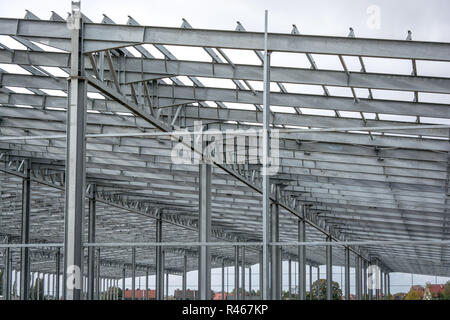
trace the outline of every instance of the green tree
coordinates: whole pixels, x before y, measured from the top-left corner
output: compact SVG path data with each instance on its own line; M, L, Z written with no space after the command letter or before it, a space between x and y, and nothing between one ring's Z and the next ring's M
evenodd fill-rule
M421 297L419 293L416 289L411 288L407 295L405 296L405 300L421 300Z
M447 281L444 287L443 299L448 300L450 300L450 281Z
M327 296L327 287L326 282L328 282L324 279L320 279L315 281L312 285L312 292L311 290L313 300L318 300L318 298L321 300L325 300ZM337 282L332 281L332 299L335 300L341 300L342 298L342 291L339 287L339 283Z
M44 300L44 283L43 279L36 278L35 281L34 285L32 289L34 299ZM38 288L39 286L39 291L38 293ZM38 286L38 281L39 281L39 285Z

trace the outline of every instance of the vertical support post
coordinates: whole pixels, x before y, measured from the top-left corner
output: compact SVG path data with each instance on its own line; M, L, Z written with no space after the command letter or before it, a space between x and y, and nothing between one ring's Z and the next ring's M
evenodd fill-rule
M95 183L90 185L89 210L88 236L88 243L95 243L96 219L96 187ZM87 286L88 290L87 294L88 300L94 300L95 288L95 247L89 246L88 249L88 282Z
M235 291L235 300L239 300L239 247L237 246L235 246L235 260L234 273Z
M97 248L96 250L97 252L95 259L96 257L96 272L95 279L96 283L95 285L96 289L95 290L96 298L98 301L101 297L100 277L101 271L100 258L101 260L101 253L100 248Z
M327 300L332 300L333 296L332 287L332 247L331 245L327 245L326 250L326 278L327 296ZM327 241L331 243L332 240L330 236L327 236Z
M259 299L262 299L263 291L263 282L264 284L263 277L263 251L262 249L259 253L259 295Z
M222 286L221 290L222 296L222 300L225 300L225 264L224 260L222 260L221 273L221 282Z
M313 285L312 276L312 265L310 262L309 269L309 294L310 292L309 296L309 300L312 300L312 283Z
M60 272L60 265L61 255L60 248L57 248L56 255L55 254L56 266L56 272L55 276L56 280L55 289L55 295L57 300L61 299L60 298ZM22 279L22 275L21 273L21 277Z
M388 300L392 299L391 298L391 286L390 279L390 275L388 272L387 277L387 288Z
M292 262L290 258L288 260L288 293L289 299L291 298L292 294L292 265L291 267Z
M270 198L270 178L268 173L269 157L269 143L270 97L270 54L268 50L268 12L266 9L265 14L264 52L264 73L263 80L264 84L263 91L263 173L262 171L263 179L263 194L262 205L263 209L262 216L263 240L263 246L262 263L260 272L262 273L262 286L260 289L263 300L268 300L270 296L269 289L270 278L269 269L269 249L269 232Z
M41 290L40 281L40 274L41 273L37 272L36 285L36 300L40 300L40 288Z
M149 287L149 281L148 276L149 278L149 271L147 267L146 271L145 280L145 299L148 300L149 300L149 293L148 295Z
M25 177L22 182L22 210L21 233L21 244L28 244L30 239L29 240L30 228L30 211L31 189L30 173L31 167L31 160L24 160L24 167ZM29 291L30 285L30 271L29 248L24 246L21 250L21 265L20 288L20 300L28 300L30 295Z
M252 297L252 271L251 273L252 269L252 266L249 266L249 290L248 288L249 293L249 297Z
M122 272L122 300L125 300L125 294L126 288L125 283L126 275L126 271L125 267L123 267Z
M136 296L135 295L135 289L136 265L136 247L133 247L132 250L132 300L135 300Z
M166 298L168 301L169 293L169 273L167 270L166 275L165 291Z
M383 300L384 289L383 286L384 282L383 284L384 273L383 270L380 270L380 295L379 300Z
M306 246L302 245L298 247L298 255L299 259L298 264L298 269L299 277L298 275L299 299L304 301L306 298ZM306 206L302 206L302 218L298 222L298 242L306 242L306 229L305 222L306 210L307 210Z
M241 268L241 283L242 291L241 300L245 300L246 299L245 296L245 247L246 246L242 247L242 251Z
M317 281L318 279L317 284L317 299L319 300L321 299L320 290L320 282L319 284L320 276L320 266L317 266Z
M367 280L367 261L365 260L363 260L363 290L364 300L368 300Z
M210 242L211 232L211 164L207 163L203 160L199 167L199 206L200 204L199 213L199 242ZM209 246L200 246L199 250L200 250L199 254L198 287L201 300L211 300L211 259Z
M10 300L11 296L11 251L9 247L5 249L4 258L4 263L3 284L3 294L4 300Z
M376 282L375 299L378 300L379 300L380 292L380 271L379 264L378 259L376 265L377 265L376 272Z
M159 300L163 300L164 298L163 290L164 274L164 268L162 252L162 247L158 246L156 248L156 280L155 278L156 284L156 299ZM157 220L156 221L156 242L162 242L162 227L161 212L159 212L159 215Z
M186 297L187 283L187 256L188 255L184 254L183 268L182 281L182 295L184 300L186 300L187 296Z
M362 298L362 285L361 281L362 277L361 270L361 257L358 255L356 255L355 262L356 263L355 270L356 278L355 276L356 284L356 298L357 300L361 300Z
M348 247L346 247L344 248L345 258L345 298L346 300L350 300L350 251Z
M271 261L271 286L272 300L281 300L281 272L280 268L281 256L281 251L279 246L272 246ZM279 242L279 206L275 203L271 203L271 217L270 221L271 229L271 242ZM275 191L276 199L278 200L280 191L279 186L275 186Z
M86 119L86 102L87 82L84 78L83 30L83 24L79 7L72 4L72 23L73 21L71 44L71 65L70 78L68 84L67 138L66 174L65 187L65 191L66 199L65 203L64 256L64 298L70 300L80 300L82 293L83 247L82 245L83 235L83 224L85 193L85 141Z

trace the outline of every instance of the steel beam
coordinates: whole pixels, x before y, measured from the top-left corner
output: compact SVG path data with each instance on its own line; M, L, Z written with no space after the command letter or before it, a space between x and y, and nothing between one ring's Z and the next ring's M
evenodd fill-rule
M334 86L395 90L417 91L439 93L450 93L449 79L441 77L413 76L408 75L388 74L327 70L318 70L302 68L282 67L271 66L271 79L276 82ZM208 62L159 59L146 59L142 62L141 58L127 57L123 67L127 70L125 77L125 82L142 81L142 76L146 79L157 74L161 76L170 76L174 75L185 76L209 77L239 80L260 81L263 76L263 67L255 65L231 64L216 62L212 63ZM67 68L70 66L69 54L65 53L29 51L23 50L10 50L0 49L0 63L18 64L25 66L37 65L41 66ZM91 63L86 59L86 71L95 73ZM111 57L115 65L120 63L119 58ZM100 62L98 67L102 65Z
M199 166L199 242L209 242L211 237L211 165L203 162ZM199 249L199 259L198 282L198 287L201 300L211 300L211 263L210 248L207 246L201 246Z
M264 33L256 32L222 31L216 30L119 25L87 23L85 33L86 43L85 52L90 52L145 43L160 45L172 45L227 48L254 50L264 50ZM272 33L268 36L269 42L267 49L273 51L362 56L427 60L436 60L449 61L448 53L450 44L437 42L388 40L359 38L321 36L309 35ZM65 50L69 49L70 32L66 27L66 22L15 19L3 17L0 21L0 34L13 36L18 35L39 42L39 39L46 39L47 44Z

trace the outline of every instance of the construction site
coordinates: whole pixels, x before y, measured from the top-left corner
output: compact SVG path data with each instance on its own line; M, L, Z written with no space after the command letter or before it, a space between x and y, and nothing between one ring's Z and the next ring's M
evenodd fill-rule
M151 299L241 300L322 299L391 300L391 273L450 277L450 220L449 185L450 163L450 72L443 74L450 63L450 42L416 41L409 30L402 39L361 38L353 28L344 36L306 35L294 24L283 33L268 32L271 11L261 12L261 31L247 31L240 21L233 30L198 29L184 18L177 27L148 26L129 16L126 24L118 24L105 14L102 21L91 21L79 2L72 2L69 17L53 12L44 20L28 10L23 18L0 18L0 263L3 300L120 300ZM335 267L343 268L338 297L334 289ZM177 47L199 51L184 59L175 53ZM333 59L338 66L334 69L320 67L320 58ZM376 69L384 64L404 66L404 72L395 67ZM187 274L194 274L195 287L188 285ZM303 65L289 64L293 56Z

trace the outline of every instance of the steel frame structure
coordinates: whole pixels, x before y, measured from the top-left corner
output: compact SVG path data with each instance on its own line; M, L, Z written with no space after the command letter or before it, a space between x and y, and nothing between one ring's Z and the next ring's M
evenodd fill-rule
M5 270L5 291L11 293L11 275L20 269L20 298L30 299L30 282L42 274L49 293L65 299L117 299L117 287L125 288L125 277L131 273L133 300L138 276L143 276L156 275L157 300L165 298L164 273L183 276L182 296L186 297L186 271L199 270L199 299L211 299L211 268L222 268L222 290L224 294L224 267L235 266L235 293L246 286L246 271L249 267L248 285L251 289L251 265L260 264L261 299L280 299L282 291L281 261L298 261L299 299L306 299L306 264L310 266L309 288L312 284L312 267L326 266L327 300L332 298L332 265L345 265L345 298L350 298L350 266L355 267L356 298L373 298L367 287L368 265L378 264L383 273L384 292L389 292L391 271L450 276L449 188L450 156L448 124L433 125L422 122L422 118L450 119L449 104L421 101L419 93L450 94L450 78L418 75L416 61L450 62L450 43L301 35L295 26L290 34L267 33L267 20L264 33L246 31L240 23L235 31L194 29L185 19L181 28L140 26L131 16L127 25L118 25L106 16L97 24L75 10L67 20L53 13L49 20L41 20L28 11L24 19L0 18L0 34L18 41L25 49L12 49L0 43L0 63L26 70L20 74L0 70L0 235L4 238L2 266ZM174 130L187 129L192 133L198 120L210 130L263 128L263 163L225 164L221 163L173 164L170 156L175 144L184 141L171 139ZM414 68L411 75L367 72L364 59L408 59ZM266 175L271 130L280 129L280 171L274 176ZM271 57L280 51L306 56L312 68L271 66ZM201 47L212 62L178 60L167 46ZM249 65L232 62L226 50L250 50L262 64ZM314 60L314 54L338 56L343 71L319 69ZM378 99L372 94L379 89L414 93L414 101ZM321 86L324 95L287 92L287 84ZM228 79L236 89L206 86L207 79ZM332 96L327 87L348 87L352 96ZM362 71L349 71L345 57L357 57ZM334 112L334 116L303 113L311 108ZM254 110L241 110L229 106L235 103L250 105ZM401 120L382 120L380 114L405 118ZM164 58L154 58L148 46L159 51ZM67 78L52 74L49 69L67 73ZM368 90L367 99L354 89ZM344 112L357 113L358 117L340 115ZM253 89L253 83L262 84L262 90ZM187 77L192 85L185 84L180 77ZM245 299L245 293L234 298Z

